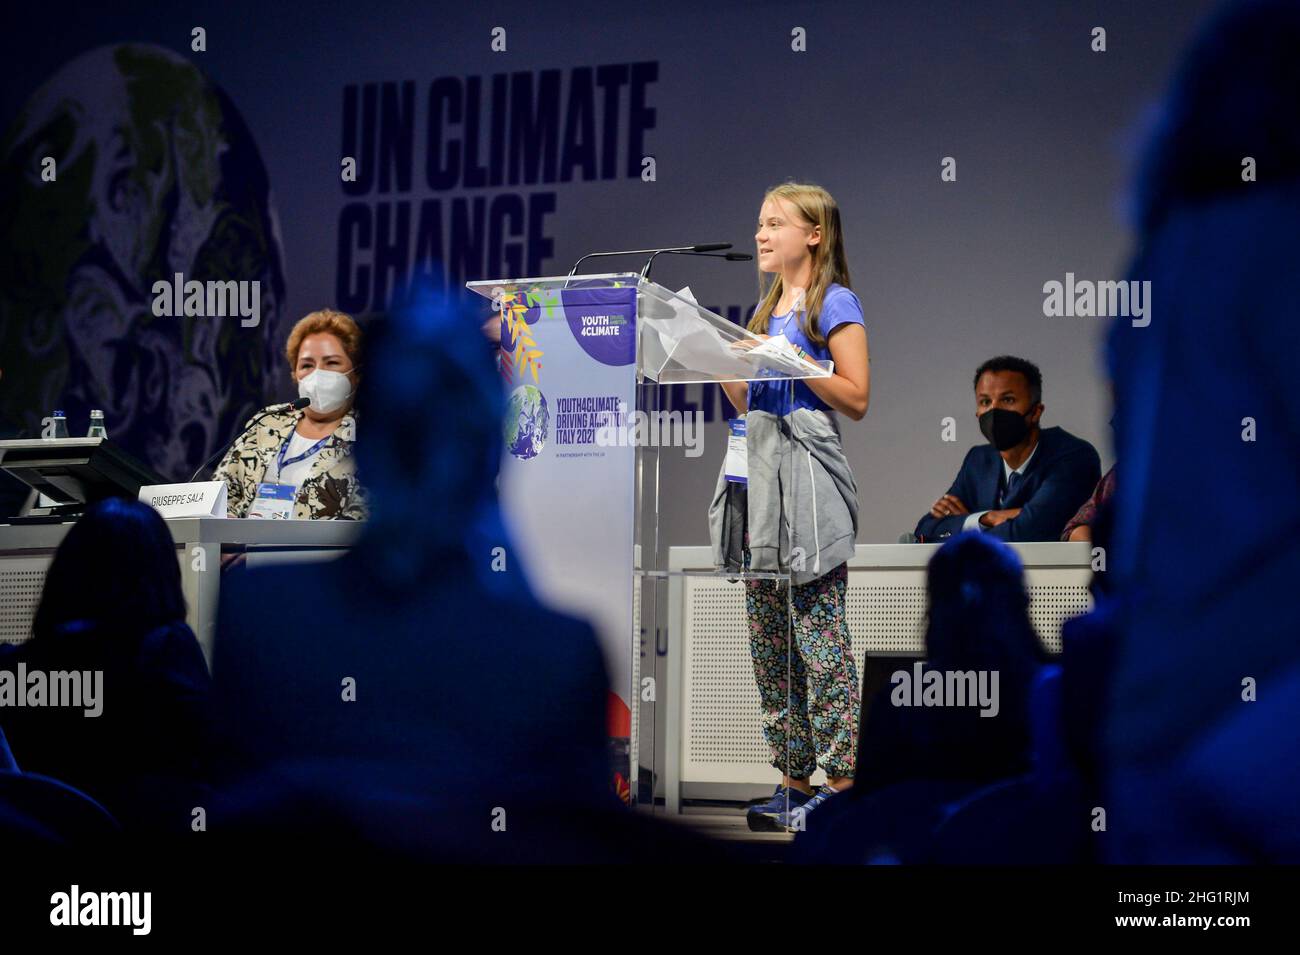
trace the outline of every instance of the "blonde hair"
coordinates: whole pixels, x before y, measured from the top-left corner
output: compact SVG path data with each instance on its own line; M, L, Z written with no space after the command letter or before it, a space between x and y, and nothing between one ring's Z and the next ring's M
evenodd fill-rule
M289 333L285 352L291 376L294 377L298 356L303 340L309 335L321 333L331 334L338 338L347 356L354 366L359 363L362 332L356 322L347 314L329 309L322 309L308 314L298 321Z
M800 328L811 343L818 346L826 344L817 323L826 291L833 282L851 288L839 211L834 199L824 188L813 184L788 182L771 188L764 196L764 202L773 199L787 203L805 221L821 229L821 241L810 249L812 260L810 287L805 290L803 307L798 315ZM760 302L747 327L751 333L766 334L771 316L784 291L783 277L778 273L765 292L763 271L758 272Z

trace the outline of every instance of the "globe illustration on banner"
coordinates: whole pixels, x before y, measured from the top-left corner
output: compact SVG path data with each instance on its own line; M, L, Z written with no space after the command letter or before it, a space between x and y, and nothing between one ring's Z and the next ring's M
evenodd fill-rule
M512 455L521 460L535 457L544 447L549 433L549 411L545 397L539 389L531 384L517 387L510 395L505 418L505 434L507 448Z

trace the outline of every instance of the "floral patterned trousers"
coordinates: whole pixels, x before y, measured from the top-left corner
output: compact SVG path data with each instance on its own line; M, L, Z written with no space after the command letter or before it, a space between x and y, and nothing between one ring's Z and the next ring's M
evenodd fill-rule
M792 778L807 778L819 767L830 777L853 777L860 709L860 687L846 617L847 564L843 564L807 584L790 586L790 603L788 607L785 581L755 580L746 581L746 603L752 659L763 713L763 734L772 751L773 765Z

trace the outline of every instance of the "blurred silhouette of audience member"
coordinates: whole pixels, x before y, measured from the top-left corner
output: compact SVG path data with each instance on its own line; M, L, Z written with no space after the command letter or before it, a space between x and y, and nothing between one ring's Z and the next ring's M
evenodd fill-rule
M881 829L890 827L882 812L906 814L906 821L893 835L913 854L924 851L925 836L941 816L944 804L994 781L1028 773L1032 764L1028 703L1030 686L1046 655L1028 617L1028 596L1019 559L1009 546L990 536L968 531L948 540L935 554L928 567L929 618L920 686L925 687L934 674L948 685L948 673L984 674L987 687L996 687L992 706L981 706L976 694L968 692L964 706L945 695L931 705L917 705L915 669L896 671L864 716L859 738L856 782L832 819L809 824L805 861L865 861L856 855L870 848L912 862L897 846L881 845Z
M860 775L855 787L867 790L911 778L954 778L980 784L1020 773L1029 768L1026 692L1038 666L1047 659L1027 614L1029 598L1019 559L1010 547L987 535L965 532L942 546L930 561L927 575L929 604L924 671L997 673L997 716L981 716L981 706L897 706L901 685L878 694L859 741Z
M1114 602L1109 597L1109 577L1104 560L1095 560L1090 587L1096 602L1093 610L1063 623L1061 658L1039 668L1027 692L1032 768L1026 775L996 783L946 807L942 824L936 829L926 861L939 864L1074 864L1101 861L1093 809L1101 804L1102 778L1101 724L1115 655ZM1111 548L1112 507L1105 501L1091 521L1093 551L1105 552Z
M117 497L92 505L67 533L49 567L29 641L0 646L0 667L17 683L20 672L26 672L28 687L34 686L32 673L42 673L48 693L53 688L53 674L79 672L83 703L98 692L92 706L0 706L0 722L19 770L51 777L85 792L111 811L127 829L177 831L189 828L192 808L204 790L204 748L209 674L199 646L188 624L176 546L163 519L151 506Z
M242 570L224 577L213 672L222 740L223 813L253 842L267 836L326 857L342 844L368 855L479 862L634 861L664 834L649 831L612 795L605 720L608 679L595 633L588 624L547 609L534 597L502 522L495 488L503 442L504 391L475 320L434 295L421 294L410 307L370 326L369 374L361 385L370 423L357 445L358 469L370 493L371 516L358 546L337 561ZM666 833L659 851L671 852L679 837Z
M1110 567L1114 521L1113 499L1103 504L1092 522L1092 544L1106 555L1106 562L1094 571L1090 586L1095 601L1093 610L1063 622L1062 628L1061 681L1060 685L1062 746L1077 774L1090 807L1099 804L1103 790L1104 746L1103 730L1117 653L1116 610Z
M1154 303L1146 327L1121 318L1110 331L1109 359L1116 397L1117 458L1125 463L1125 479L1116 489L1114 575L1116 656L1107 709L1104 752L1109 861L1131 863L1300 862L1295 723L1277 719L1296 706L1281 696L1294 682L1300 647L1287 599L1300 579L1300 391L1295 384L1295 356L1300 353L1300 302L1295 293L1300 205L1300 3L1262 0L1225 6L1206 24L1179 68L1142 161L1136 193L1137 251L1128 278L1149 283Z

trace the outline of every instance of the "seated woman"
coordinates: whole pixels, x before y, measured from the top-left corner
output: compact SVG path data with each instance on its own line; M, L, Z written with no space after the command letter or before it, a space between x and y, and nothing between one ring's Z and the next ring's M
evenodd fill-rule
M1112 466L1100 480L1093 494L1079 509L1075 515L1066 525L1061 535L1061 541L1094 541L1093 525L1097 523L1099 514L1115 495L1115 466Z
M19 673L83 673L83 701L91 706L0 706L0 723L20 771L53 777L83 791L102 803L128 828L189 832L193 807L204 805L209 674L199 645L188 624L176 546L164 520L149 505L115 497L93 505L66 534L48 570L29 641L0 646L0 668L13 680ZM98 685L84 674L100 673Z
M330 309L310 313L296 323L287 338L286 357L300 397L310 399L310 405L302 410L265 410L255 415L215 471L212 479L226 481L228 492L229 517L275 517L301 519L365 519L367 507L363 491L356 478L353 451L356 435L356 410L352 407L358 381L357 366L361 343L361 330L350 316Z

